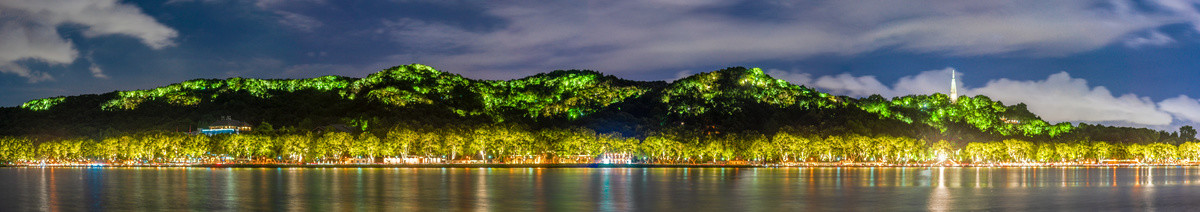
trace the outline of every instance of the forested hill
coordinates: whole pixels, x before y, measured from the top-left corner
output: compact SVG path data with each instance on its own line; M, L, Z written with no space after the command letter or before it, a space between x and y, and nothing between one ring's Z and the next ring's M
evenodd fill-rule
M760 70L736 67L693 75L673 82L627 80L593 71L579 70L555 71L512 80L475 80L417 64L394 67L362 78L331 76L306 79L196 79L147 90L119 91L101 94L46 98L30 101L18 107L0 109L0 135L44 137L102 137L149 131L194 131L226 116L252 124L261 131L277 133L300 133L320 130L326 126L345 125L367 132L382 132L397 126L424 126L508 124L531 128L554 128L583 127L602 133L616 132L628 137L639 137L665 132L699 136L717 136L747 132L771 134L782 129L803 131L818 135L851 134L900 136L936 140L996 140L1008 138L1052 140L1064 137L1082 140L1104 135L1114 142L1158 142L1181 136L1153 130L1082 125L1082 130L1068 123L1050 124L1028 111L1023 104L1006 105L983 96L962 97L954 104L943 94L899 97L888 99L878 96L858 99L828 94L773 78ZM1151 135L1126 138L1127 134Z

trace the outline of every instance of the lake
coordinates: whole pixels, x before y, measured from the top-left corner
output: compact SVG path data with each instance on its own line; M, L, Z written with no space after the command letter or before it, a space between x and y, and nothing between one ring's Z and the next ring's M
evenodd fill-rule
M1152 210L1176 211L1200 209L1200 167L1166 167L922 168L819 167L789 168L184 168L178 167L148 168L51 168L26 167L0 168L0 206L6 211L151 210L272 210L463 211L472 210L507 211L671 211L880 210L888 211L1037 210L1071 211Z

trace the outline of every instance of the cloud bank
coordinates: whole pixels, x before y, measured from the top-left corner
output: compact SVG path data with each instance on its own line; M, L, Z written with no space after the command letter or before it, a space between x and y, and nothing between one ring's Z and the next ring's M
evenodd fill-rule
M82 36L89 38L111 35L121 35L132 36L151 48L159 49L175 45L173 40L178 33L173 29L163 25L144 13L138 8L132 5L120 3L116 0L0 0L0 50L0 73L14 74L26 78L31 82L45 81L54 79L50 74L29 69L18 62L25 61L32 61L55 65L63 65L72 63L80 56L72 41L63 38L55 28L68 24L75 24L83 26ZM107 77L100 72L100 68L94 64L90 69L96 77Z
M1200 27L1200 15L1194 1L1164 0L1137 1L1101 0L1046 1L1042 0L986 1L932 0L918 2L882 0L845 1L682 1L661 0L657 1L540 1L482 5L486 15L500 19L503 24L495 29L481 30L435 20L382 20L378 31L403 44L429 44L410 52L390 57L402 62L417 61L453 70L533 71L564 67L583 67L614 72L682 68L696 64L736 64L753 61L802 58L818 55L851 55L880 50L891 50L964 56L981 55L1010 55L1040 57L1068 55L1123 43L1131 47L1162 45L1170 44L1174 40L1156 29L1167 25L1186 24ZM857 80L836 76L828 80Z
M1124 94L1116 97L1104 86L1089 87L1085 79L1071 78L1067 72L1061 72L1039 81L1018 81L1006 79L992 80L982 87L968 90L968 94L986 95L996 100L1011 102L1025 102L1031 111L1038 114L1047 120L1056 122L1065 121L1087 122L1120 121L1149 125L1166 125L1172 123L1172 116L1156 107L1155 103L1147 97L1140 97L1134 94Z
M992 80L980 87L971 87L958 80L960 95L985 95L994 100L1008 104L1025 103L1030 110L1050 122L1126 123L1140 125L1163 126L1172 124L1174 120L1178 120L1200 124L1200 101L1184 96L1163 100L1157 104L1149 98L1131 94L1115 95L1103 86L1090 86L1085 79L1071 77L1066 71L1048 76L1045 80L1032 80L1026 81L1006 79ZM834 94L861 97L877 94L889 97L909 95L925 95L935 93L948 93L951 69L947 69L924 71L916 75L902 77L890 87L879 81L873 76L854 76L848 73L831 76L821 76L815 80L808 74L776 70L772 70L767 73L796 84L801 84Z
M1195 123L1200 123L1200 100L1193 99L1185 95L1181 95L1177 97L1164 100L1157 105L1164 111L1173 114L1176 118L1189 121Z

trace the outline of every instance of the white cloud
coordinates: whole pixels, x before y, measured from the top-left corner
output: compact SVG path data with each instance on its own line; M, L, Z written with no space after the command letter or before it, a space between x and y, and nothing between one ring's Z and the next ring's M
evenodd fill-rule
M1172 123L1172 115L1184 120L1200 123L1200 103L1185 96L1165 100L1157 104L1147 97L1141 97L1134 94L1114 95L1106 88L1102 86L1090 87L1084 79L1072 78L1066 71L1048 76L1045 80L1029 81L1002 79L992 80L982 87L971 88L958 81L960 95L985 95L996 101L1001 101L1007 104L1025 103L1031 111L1050 122L1128 123L1132 125L1155 126L1164 126ZM926 95L934 93L948 93L951 68L925 71L916 75L901 77L891 88L885 85L872 76L854 76L848 73L832 76L822 76L813 83L804 83L821 91L839 95L862 97L878 94L888 97L911 95ZM793 76L799 73L788 73ZM964 73L958 72L960 77ZM788 80L794 83L799 81Z
M323 22L309 16L304 15L296 13L284 11L274 11L274 13L280 16L279 23L283 25L292 27L298 30L306 32L312 32L316 28L323 26Z
M53 26L23 23L15 20L3 20L0 24L0 49L4 49L0 54L0 73L8 73L27 78L30 83L54 79L48 73L33 71L15 62L22 60L28 60L53 64L63 64L72 62L77 57L78 53L73 47L70 41L65 40L57 34Z
M88 70L95 78L107 79L110 77L103 73L103 71L99 66L94 60L92 56L92 53L89 52L87 56L85 56L86 60L91 64Z
M1200 101L1191 98L1185 95L1181 95L1177 97L1164 100L1158 103L1158 106L1164 111L1173 114L1176 118L1196 123L1200 123Z
M275 72L284 68L284 61L277 59L267 57L269 58L253 58L242 60L235 60L220 62L219 65L225 72L225 77L248 77L259 74Z
M175 5L184 3L195 2L210 3L214 3L222 1L223 0L170 0L162 4L167 5Z
M259 0L253 3L260 9L272 12L278 17L278 23L285 26L291 27L304 32L311 32L315 29L324 26L324 23L316 18L293 11L293 9L300 7L315 5L322 5L327 3L323 0Z
M414 20L394 20L384 24L381 31L396 32L392 35L399 43L424 45L420 52L394 56L405 60L420 56L423 62L454 70L487 70L499 67L516 67L541 70L564 66L583 66L611 72L619 72L688 67L697 64L733 64L750 61L803 58L818 55L849 55L884 49L957 55L986 55L1059 56L1097 49L1170 24L1200 24L1200 13L1187 2L1161 0L1138 4L1128 1L1062 1L1020 0L1015 2L939 0L921 1L864 0L860 1L822 1L799 3L777 3L752 13L766 17L731 15L713 10L746 2L730 1L690 1L540 2L519 2L515 4L483 4L487 15L500 18L504 24L500 28L489 31L467 30L452 24ZM448 34L454 39L437 39L427 44L425 39L441 37Z
M88 38L111 35L125 35L137 38L144 44L156 50L174 45L173 39L178 35L176 31L157 22L153 18L142 13L140 9L132 5L119 3L115 0L8 0L0 2L0 31L0 55L0 73L10 73L26 78L31 82L35 82L54 79L47 73L34 71L17 63L23 61L39 62L55 65L69 64L77 60L78 54L71 41L65 39L57 32L56 27L69 23L84 26L83 35Z
M419 20L406 18L393 21L391 20L383 20L382 23L384 27L375 31L376 33L386 35L395 39L394 41L402 43L408 47L424 51L431 51L442 48L453 48L460 47L463 40L476 38L480 36L462 29L445 24L427 22ZM473 60L489 60L489 58L477 58ZM510 55L520 55L518 54L507 54Z
M811 74L794 71L784 71L776 69L771 69L767 73L775 78L784 80L793 84L809 86L831 94L858 97L864 97L876 94L889 97L918 94L916 95L924 95L935 93L948 93L949 82L952 68L925 71L915 75L902 77L890 87L881 82L874 76L855 76L849 73L845 73L833 76L822 76L814 80ZM960 90L963 89L961 80L957 80ZM957 74L961 76L962 72Z
M894 88L891 93L897 96L917 94L949 93L949 84L953 68L948 67L943 69L926 71L920 73L916 75L902 77L894 84ZM961 92L964 89L962 80L956 79L956 84ZM962 76L962 73L956 73L957 75Z
M968 93L988 96L995 100L1003 101L1010 104L1024 101L1029 107L1030 111L1036 113L1044 119L1052 122L1075 121L1091 122L1122 121L1138 124L1153 125L1166 125L1172 122L1171 115L1158 109L1153 101L1146 97L1140 97L1134 94L1127 94L1115 96L1106 88L1102 86L1090 87L1084 79L1072 78L1065 71L1049 76L1046 80L1036 81L1019 81L1006 79L992 80L983 87L969 90Z
M300 65L294 65L286 67L281 75L281 76L291 78L308 78L317 77L325 75L330 75L349 76L358 75L363 69L355 66L342 64L302 64Z
M89 70L93 76L94 77L104 79L108 79L109 77L105 74L104 74L102 69L97 65L96 64L92 64L89 68Z
M258 0L254 3L257 7L266 9L267 8L278 8L296 4L300 3L309 4L324 4L327 2L324 0Z
M39 72L30 70L26 67L15 64L10 63L8 64L0 64L0 73L6 73L15 74L21 77L27 78L29 82L33 83L55 79L47 73L43 72Z
M869 96L874 94L878 94L888 96L894 96L893 92L885 85L880 82L873 76L865 76L857 77L853 76L848 73L844 73L836 76L823 76L817 79L813 84L814 87L819 88L828 92L838 94L853 96Z
M242 1L220 0L169 0L163 5L179 5L184 3L197 2L208 4L212 4L232 2L243 2L252 3L254 7L274 14L277 19L277 23L284 26L290 27L303 32L312 32L316 29L324 26L325 23L314 17L297 12L300 9L306 9L315 5L323 5L327 3L325 0L262 0Z
M1162 46L1176 42L1175 40L1158 31L1153 31L1145 36L1141 37L1136 37L1125 41L1125 45L1131 48L1135 48L1147 46Z
M677 72L676 72L672 81L677 80L684 78L685 78L694 74L692 71L688 70L682 70Z
M811 86L812 80L812 75L807 73L802 72L793 70L794 71L785 71L777 69L768 69L766 73L776 79L781 79L796 85L802 85Z

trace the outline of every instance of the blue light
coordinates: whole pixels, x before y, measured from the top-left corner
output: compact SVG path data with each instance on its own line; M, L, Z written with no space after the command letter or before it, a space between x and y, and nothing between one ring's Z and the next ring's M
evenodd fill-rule
M238 129L201 129L201 133L207 135L212 136L210 135L225 134L234 134L238 133Z

